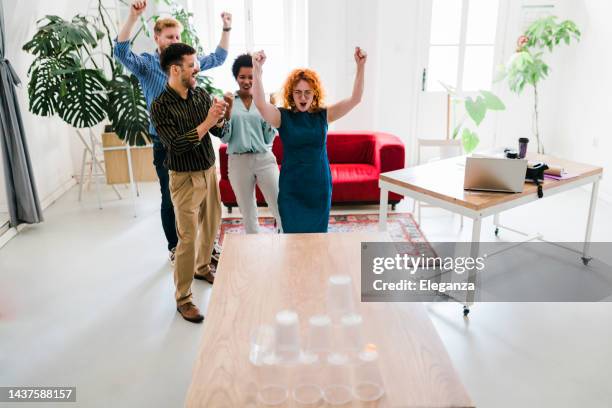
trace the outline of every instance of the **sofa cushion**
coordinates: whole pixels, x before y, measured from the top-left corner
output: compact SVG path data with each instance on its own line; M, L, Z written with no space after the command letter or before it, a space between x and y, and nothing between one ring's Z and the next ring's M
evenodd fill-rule
M330 163L336 163L341 164L350 163L373 164L373 155L375 144L374 136L369 134L335 133L331 132L328 134L327 151Z
M332 192L332 202L358 202L375 201L379 199L380 195L380 191L378 188L378 178L379 174L375 166L365 164L330 164L333 185Z
M330 168L332 176L332 181L335 183L339 182L356 183L374 180L378 180L379 172L373 165L367 164L352 163L350 164L335 164L330 164Z

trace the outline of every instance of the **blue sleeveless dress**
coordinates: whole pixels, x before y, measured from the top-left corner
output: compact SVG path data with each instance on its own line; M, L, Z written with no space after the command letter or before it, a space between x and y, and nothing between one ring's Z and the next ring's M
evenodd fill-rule
M327 232L331 204L332 182L330 169L326 146L328 126L327 121L327 113L325 109L313 113L307 112L294 112L290 110L281 108L281 126L278 130L283 144L283 158L280 172L279 185L278 206L284 233L320 233Z

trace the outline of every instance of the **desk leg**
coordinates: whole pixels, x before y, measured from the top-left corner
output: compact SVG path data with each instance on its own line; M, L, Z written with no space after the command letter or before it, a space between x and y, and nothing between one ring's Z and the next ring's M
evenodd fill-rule
M386 231L387 224L388 202L388 197L389 193L387 189L381 186L380 200L379 219L379 231L383 232Z
M589 255L589 250L591 238L593 220L594 218L599 186L599 178L593 182L590 203L585 236L582 259L584 265L588 265L589 261L592 259Z
M475 259L479 256L479 251L481 231L482 218L478 217L478 218L473 219L473 223L471 240L470 247L470 258ZM466 302L463 309L464 316L467 316L470 311L469 307L474 304L474 292L468 292L466 298ZM476 284L476 271L470 270L468 277L468 282Z
M494 213L494 218L493 222L495 227L495 231L494 232L496 237L499 233L500 217L500 213L496 213L495 215Z

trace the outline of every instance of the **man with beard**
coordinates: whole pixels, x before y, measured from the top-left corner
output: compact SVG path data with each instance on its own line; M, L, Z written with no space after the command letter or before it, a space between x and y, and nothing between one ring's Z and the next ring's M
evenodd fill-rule
M184 43L175 43L164 49L160 56L161 67L168 76L168 82L164 90L152 104L151 117L158 134L167 151L166 163L170 173L169 187L176 216L178 237L174 275L177 309L184 319L193 322L201 322L204 318L192 301L191 285L194 277L213 283L214 277L210 263L215 236L221 220L221 206L216 173L214 152L209 132L218 137L222 136L226 127L225 118L228 105L225 101L214 99L203 89L196 86L196 77L200 69L195 49Z
M144 53L137 55L131 50L130 35L136 23L147 7L147 0L137 0L132 3L129 16L117 37L114 48L114 56L139 79L146 101L149 110L154 99L163 91L167 81L167 76L160 66L160 53L168 46L180 41L182 29L180 22L172 18L159 18L154 25L154 39L158 49L153 53ZM161 217L162 225L167 241L170 260L174 265L176 247L178 240L173 206L169 190L169 179L168 170L164 165L167 153L157 134L155 127L151 124L149 128L149 133L153 143L154 163L160 184L161 196ZM221 40L214 53L197 57L201 71L222 65L226 58L229 44L229 33L231 29L232 17L230 13L225 12L221 15L223 22L223 29ZM213 254L213 264L218 260L218 252Z

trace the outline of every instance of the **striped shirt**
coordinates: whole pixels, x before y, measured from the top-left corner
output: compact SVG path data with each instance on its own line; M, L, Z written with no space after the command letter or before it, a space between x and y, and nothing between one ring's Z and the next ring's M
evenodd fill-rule
M167 149L165 165L168 169L179 172L200 171L210 168L215 162L215 157L211 139L208 133L199 141L196 127L204 121L212 104L212 100L209 94L202 88L189 89L186 100L182 98L177 92L167 84L165 89L153 103L151 107L151 117L162 143ZM218 137L221 137L227 124L222 127L213 127L209 132Z
M164 90L167 80L167 75L161 68L158 51L151 53L143 53L139 55L135 54L131 49L130 40L119 42L115 39L114 51L114 55L116 59L137 77L141 85L149 113L153 102ZM227 51L221 47L217 47L214 53L202 56L198 56L201 71L213 68L222 65L227 56ZM154 142L159 142L153 123L149 123L149 131Z

